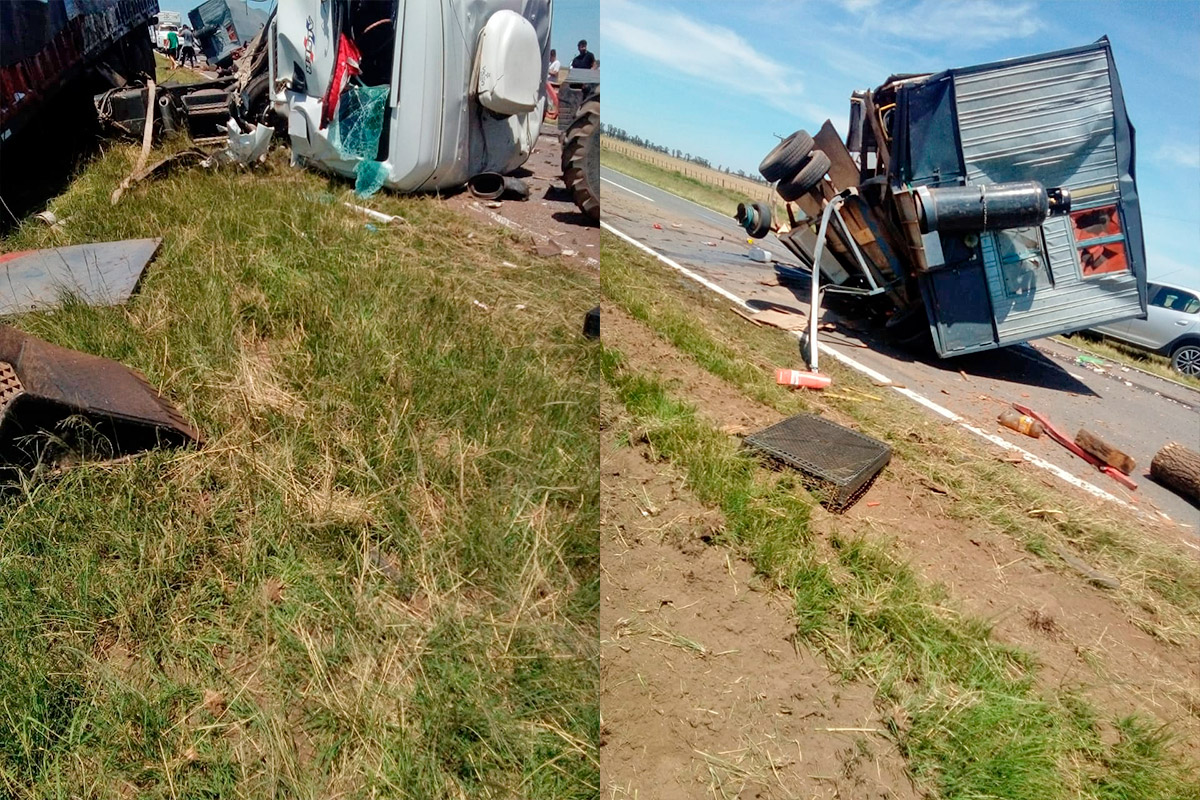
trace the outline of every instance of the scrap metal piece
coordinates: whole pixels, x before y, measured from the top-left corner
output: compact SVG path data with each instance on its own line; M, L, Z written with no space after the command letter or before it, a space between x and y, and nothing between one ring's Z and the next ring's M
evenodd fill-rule
M97 306L120 305L129 299L149 261L154 257L161 243L160 237L112 242L105 242L41 250L16 252L0 255L0 316L35 311L50 310L60 307L64 295L74 295L88 305Z
M890 460L891 448L885 443L814 415L800 413L746 437L743 444L762 452L775 460L799 470L823 495L821 503L837 513L846 510L864 494L879 473Z
M0 459L9 464L28 462L31 454L24 449L23 439L43 431L59 436L70 417L83 416L95 431L111 443L114 455L124 455L157 446L180 446L201 441L201 436L161 394L139 373L115 361L51 344L12 327L0 325Z

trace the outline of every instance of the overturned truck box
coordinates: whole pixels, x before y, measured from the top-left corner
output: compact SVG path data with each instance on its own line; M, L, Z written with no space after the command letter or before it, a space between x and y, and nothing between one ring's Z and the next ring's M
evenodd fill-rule
M829 293L855 296L887 317L893 330L928 332L940 357L981 351L1146 314L1146 263L1134 164L1134 138L1108 39L1086 46L932 74L893 76L876 90L853 94L849 131L844 144L828 122L815 138L799 131L774 149L760 168L788 203L790 226L774 226L784 244L811 266L818 220L832 215L819 275ZM741 209L739 219L754 236L766 234L769 211L757 206ZM837 214L824 214L830 203L837 203Z
M433 191L464 185L472 176L485 172L509 173L527 161L539 133L545 102L544 76L548 60L552 0L454 0L351 2L344 0L299 0L280 5L268 29L271 98L275 113L285 120L294 158L322 169L361 180L366 169L386 186L399 191Z

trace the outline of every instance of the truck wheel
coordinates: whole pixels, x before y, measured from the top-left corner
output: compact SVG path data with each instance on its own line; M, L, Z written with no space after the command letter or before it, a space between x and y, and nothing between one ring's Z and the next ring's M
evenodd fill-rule
M806 162L792 178L777 185L777 191L786 201L791 202L797 199L818 185L831 166L830 160L824 152L819 150L812 150Z
M1200 343L1192 342L1187 342L1175 348L1171 355L1171 366L1175 371L1185 375L1194 376L1200 376Z
M600 217L600 98L596 96L581 104L577 114L564 136L562 159L563 179L576 204L583 213L598 221Z
M770 151L760 164L759 171L767 181L774 182L787 180L798 171L813 147L813 139L805 130L799 130L784 139Z

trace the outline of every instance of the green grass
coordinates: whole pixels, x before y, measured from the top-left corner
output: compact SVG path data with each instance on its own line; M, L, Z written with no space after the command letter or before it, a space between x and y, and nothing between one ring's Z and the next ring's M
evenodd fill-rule
M154 57L156 65L155 83L160 84L169 84L184 85L198 83L208 80L206 77L189 67L178 65L172 68L170 59L161 53L155 52Z
M757 197L751 197L733 190L707 183L673 170L666 169L653 164L626 156L602 145L601 154L601 164L636 179L640 180L728 216L734 216L738 204L750 200L760 200L768 193L765 185Z
M1068 337L1052 337L1070 346L1115 362L1120 365L1131 366L1193 388L1200 389L1200 378L1179 373L1171 368L1169 358L1134 347L1115 340L1086 332L1080 332Z
M208 439L204 446L37 474L6 488L0 517L0 795L23 798L206 797L591 798L598 792L597 613L598 603L597 348L578 335L584 313L595 301L595 277L515 249L507 234L460 217L434 199L378 196L369 204L409 219L407 226L369 230L366 219L341 206L347 186L287 167L283 151L258 172L194 170L133 188L115 208L108 195L132 167L137 148L121 145L93 162L51 207L68 224L64 232L27 222L0 243L4 251L144 236L163 236L162 248L127 307L100 309L81 306L9 320L29 333L136 367L172 398Z
M604 374L627 415L618 423L627 441L644 443L652 457L681 469L698 500L721 509L726 523L718 541L747 555L754 567L791 600L799 634L825 655L831 666L846 678L866 680L876 687L878 703L919 787L943 798L1011 798L1015 800L1187 798L1200 791L1193 766L1172 755L1170 734L1133 717L1109 722L1118 733L1115 743L1105 742L1099 716L1082 700L1065 691L1046 697L1036 687L1037 666L1031 654L992 641L987 622L966 616L937 588L924 583L882 545L864 538L836 535L827 547L812 535L809 523L812 502L791 473L768 470L741 450L735 440L703 421L692 406L674 396L660 380L629 367L620 353L621 342L605 342ZM604 261L623 257L605 249Z
M1065 569L1051 545L1063 545L1080 552L1098 568L1122 579L1122 588L1115 593L1136 623L1153 635L1171 642L1193 646L1200 638L1200 576L1193 557L1143 534L1125 514L1048 489L1043 483L982 451L975 441L927 416L923 411L832 361L825 368L835 379L834 396L793 392L775 385L774 367L798 365L800 358L796 339L773 329L752 327L726 309L727 303L704 292L688 291L669 268L609 235L603 238L602 289L605 296L647 325L706 370L729 382L750 398L788 415L808 410L834 409L858 422L863 431L888 441L896 455L889 469L905 480L927 480L952 490L959 499L946 510L956 518L982 524L1011 537L1055 568ZM1059 509L1061 514L1032 519L1030 509Z

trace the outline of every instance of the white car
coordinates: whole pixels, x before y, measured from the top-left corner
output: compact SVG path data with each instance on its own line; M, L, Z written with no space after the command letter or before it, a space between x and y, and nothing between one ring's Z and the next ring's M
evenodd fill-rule
M1159 283L1149 283L1148 288L1149 300L1146 319L1130 319L1090 329L1105 336L1170 358L1172 368L1182 374L1200 377L1200 291Z

